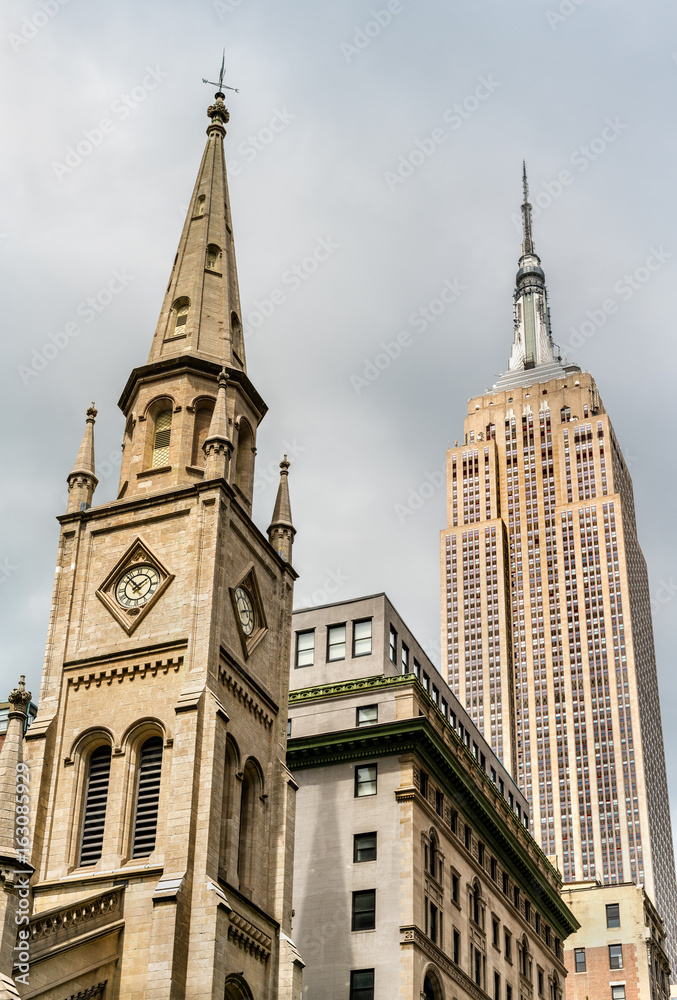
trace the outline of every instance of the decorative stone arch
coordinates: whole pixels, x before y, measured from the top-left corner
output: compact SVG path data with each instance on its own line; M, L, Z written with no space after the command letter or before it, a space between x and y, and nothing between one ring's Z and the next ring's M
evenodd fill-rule
M224 1000L254 1000L253 994L249 986L244 978L241 974L231 974L226 978L225 987Z
M92 726L77 735L72 744L68 755L64 760L64 765L69 765L74 764L76 759L87 755L108 741L112 748L117 746L116 738L112 730L104 726Z
M168 324L166 332L166 338L183 337L186 335L188 315L191 303L187 296L179 296L172 304L169 315Z
M431 963L426 967L423 977L421 995L420 993L421 1000L445 1000L445 993L442 978L436 966Z
M432 875L437 881L442 882L440 874L444 869L445 856L440 849L440 836L435 826L431 826L428 832L422 832L422 839L424 858L424 865L425 871Z
M218 272L221 270L221 265L222 249L216 243L209 243L206 248L205 262L205 266L207 270Z
M155 466L159 467L166 464L163 460L155 461L156 444L159 445L160 441L156 441L156 432L161 429L158 425L159 421L163 422L162 418L169 414L168 420L164 420L167 426L162 429L169 432L167 436L167 449L169 448L175 405L175 400L171 395L164 393L151 400L147 405L143 414L139 416L139 421L148 423L143 453L143 466L144 470Z
M482 884L476 875L472 881L470 887L470 897L471 915L474 921L479 927L484 928L485 922L485 901L482 890Z
M157 718L148 716L136 720L127 727L122 736L119 745L119 750L126 753L130 750L133 754L144 741L153 736L160 736L165 747L171 746L173 742L172 738L164 723Z
M128 859L132 857L135 824L138 802L140 771L142 760L142 752L148 741L158 738L162 741L162 754L160 767L160 789L166 786L161 777L166 767L165 750L173 745L173 740L166 727L160 720L154 717L144 717L134 721L125 731L120 742L119 752L124 755L125 763L124 787L122 791L123 813L118 851L123 858ZM158 813L162 814L161 798Z
M255 448L255 436L254 431L246 417L241 416L236 419L237 435L237 449L235 467L235 485L250 503L253 489Z
M241 768L241 754L236 741L229 732L226 737L224 763L221 819L219 845L219 875L226 880L236 867L241 798L240 783L245 776Z
M262 769L258 761L253 757L248 757L242 770L238 843L237 867L240 891L251 899L257 880L257 857L260 857L260 849L264 832L263 804L267 797L264 790L264 778Z
M205 456L202 447L209 431L216 401L213 396L203 394L194 398L187 411L194 414L193 419L193 433L191 453L191 466L195 468L204 468Z

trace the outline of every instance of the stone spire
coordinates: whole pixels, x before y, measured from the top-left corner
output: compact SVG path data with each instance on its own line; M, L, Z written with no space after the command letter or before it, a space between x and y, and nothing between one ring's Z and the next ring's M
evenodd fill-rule
M225 366L219 375L216 401L210 424L209 431L203 445L203 449L205 456L205 480L220 478L228 480L229 473L230 459L233 449L233 445L228 432L227 399L227 389L228 379Z
M229 114L224 104L224 94L219 90L207 112L211 122L207 128L207 141L183 229L148 360L151 363L188 354L246 371L241 313L223 143Z
M534 249L532 229L532 207L530 203L526 167L523 161L523 202L521 207L523 227L523 238L513 299L514 305L514 338L508 369L495 385L493 389L505 389L515 386L558 377L566 371L576 369L578 366L567 366L552 338L546 285L540 259Z
M267 531L270 542L281 557L287 562L291 561L292 546L296 531L293 525L288 484L288 472L290 464L285 453L283 460L280 463L280 481L271 523Z
M69 493L67 509L67 513L71 513L91 507L94 492L98 483L95 473L94 434L94 427L97 411L93 403L87 410L86 425L84 434L74 467L67 479Z

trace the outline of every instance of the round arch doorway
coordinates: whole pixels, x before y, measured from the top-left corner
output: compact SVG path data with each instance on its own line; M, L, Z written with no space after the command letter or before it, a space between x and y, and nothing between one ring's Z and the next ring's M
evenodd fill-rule
M444 995L439 978L433 968L429 968L425 976L423 987L422 1000L443 1000Z
M245 979L240 974L231 974L226 978L224 1000L253 1000L253 995Z

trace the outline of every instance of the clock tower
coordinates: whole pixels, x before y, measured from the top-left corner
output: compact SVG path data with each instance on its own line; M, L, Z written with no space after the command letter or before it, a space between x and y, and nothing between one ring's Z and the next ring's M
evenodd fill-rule
M300 995L301 961L290 938L295 786L285 763L292 596L296 574L291 565L293 536L286 459L267 537L251 520L257 430L267 408L247 373L223 142L229 117L221 91L208 111L207 141L147 362L133 370L118 402L126 420L118 498L95 506L94 407L88 409L84 438L69 480L68 511L62 516L56 575L38 715L25 738L33 806L29 862L33 867L28 980L19 982L20 993L37 998L100 997L106 1000L296 1000ZM4 963L15 941L2 941Z

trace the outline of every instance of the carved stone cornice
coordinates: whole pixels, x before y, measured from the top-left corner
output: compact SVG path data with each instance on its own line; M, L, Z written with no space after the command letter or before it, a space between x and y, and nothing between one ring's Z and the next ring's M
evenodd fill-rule
M47 940L61 931L67 932L69 936L89 929L87 925L100 918L117 919L121 916L124 886L118 886L93 897L42 913L33 914L30 921L29 928L31 944L38 942L48 944Z
M165 676L171 671L178 672L183 665L184 657L178 656L152 662L114 667L90 673L80 673L68 677L68 683L76 692L82 685L86 690L92 686L99 687L103 685L110 686L114 682L121 683L126 680L142 679L149 675L155 678L159 672Z
M220 663L218 668L219 678L226 687L230 694L246 707L249 711L265 728L269 728L273 725L274 719L267 709L261 704L259 699L253 694L246 683L228 663Z
M234 941L241 949L257 958L261 962L267 961L271 953L272 943L271 938L233 910L230 910L229 916L228 939Z
M465 995L476 1000L490 1000L490 996L470 978L462 970L415 925L400 927L402 936L400 946L413 946L418 948L447 975L455 981L465 991Z

